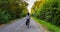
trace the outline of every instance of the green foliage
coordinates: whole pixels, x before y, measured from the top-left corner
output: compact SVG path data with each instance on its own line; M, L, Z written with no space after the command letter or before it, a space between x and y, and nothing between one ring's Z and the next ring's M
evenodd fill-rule
M23 14L23 10L25 10L27 5L29 5L27 3L20 0L0 0L0 24L2 24L10 22L10 20L14 20L14 19L23 17L22 12ZM26 15L25 13L24 15Z
M59 6L60 6L60 3L59 0L46 0L45 3L43 3L43 5L40 8L35 9L36 7L34 8L36 12L37 11L37 12L34 13L34 15L37 15L37 16L34 16L40 19L50 22L56 25L59 25L60 24L60 20L59 20L60 19L60 7ZM38 10L40 10L38 11ZM37 4L38 4L38 3Z
M48 28L46 29L50 31L48 32L60 32L60 27L57 26L45 21L39 19L34 17L31 17L40 24L44 26L46 28Z
M7 13L5 12L7 11L2 10L0 10L0 24L4 23L2 24L7 23L8 20L9 22L11 15Z

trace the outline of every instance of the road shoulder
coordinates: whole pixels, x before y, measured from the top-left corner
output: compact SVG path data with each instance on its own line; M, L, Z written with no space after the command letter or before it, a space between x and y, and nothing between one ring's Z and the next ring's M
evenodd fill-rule
M41 29L45 31L43 32L50 32L45 28L47 27L45 27L36 21L32 18L36 24L38 24Z

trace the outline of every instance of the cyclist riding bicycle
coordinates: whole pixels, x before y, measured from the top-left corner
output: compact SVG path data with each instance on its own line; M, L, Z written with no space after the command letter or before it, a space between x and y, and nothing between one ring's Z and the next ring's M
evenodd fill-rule
M26 25L29 29L30 19L30 15L31 14L27 13L26 18Z

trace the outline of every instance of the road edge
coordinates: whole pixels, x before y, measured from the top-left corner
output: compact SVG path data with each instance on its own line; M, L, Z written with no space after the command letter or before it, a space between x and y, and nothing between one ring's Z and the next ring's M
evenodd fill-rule
M44 29L44 27L39 23L32 18L30 19L33 19L34 22L39 25L39 27L43 30L45 31L43 32L50 32L46 29Z

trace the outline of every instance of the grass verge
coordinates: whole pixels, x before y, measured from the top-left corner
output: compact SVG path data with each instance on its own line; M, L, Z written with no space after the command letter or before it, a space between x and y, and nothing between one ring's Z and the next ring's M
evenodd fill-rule
M60 27L54 25L48 22L38 19L34 17L31 17L40 24L47 28L50 32L60 32Z

